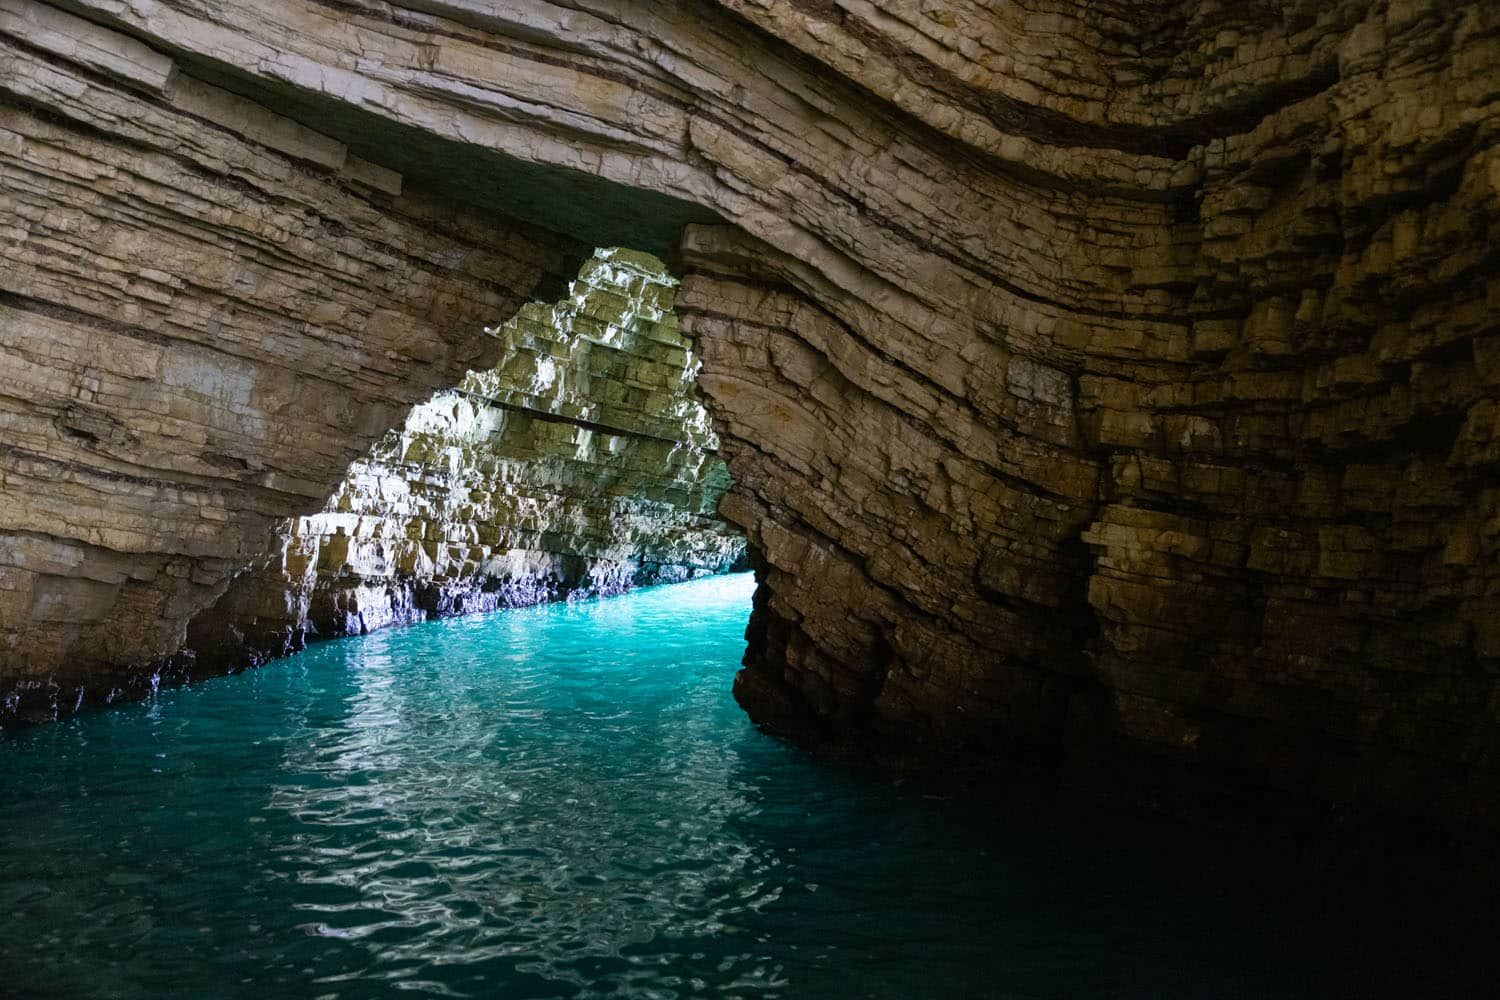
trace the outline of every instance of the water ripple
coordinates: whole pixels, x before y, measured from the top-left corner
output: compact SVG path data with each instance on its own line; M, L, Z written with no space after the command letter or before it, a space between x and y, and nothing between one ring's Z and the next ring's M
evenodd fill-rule
M0 803L0 991L22 996L155 996L754 997L1407 995L1432 992L1436 966L1478 972L1461 934L1413 932L1417 912L1315 884L1270 858L1224 852L1180 833L1112 819L936 799L824 766L754 731L727 695L749 608L748 576L652 590L614 601L498 613L329 643L262 670L158 695L153 701L4 737Z

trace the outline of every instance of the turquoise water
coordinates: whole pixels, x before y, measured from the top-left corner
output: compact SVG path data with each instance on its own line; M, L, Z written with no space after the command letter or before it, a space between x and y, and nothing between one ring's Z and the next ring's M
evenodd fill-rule
M88 997L893 997L1485 996L1495 980L1492 949L1474 914L1413 900L1170 827L1022 803L977 803L889 783L813 759L755 731L728 695L749 608L751 578L741 575L654 589L607 601L502 612L321 644L283 662L54 725L20 730L0 739L0 995Z

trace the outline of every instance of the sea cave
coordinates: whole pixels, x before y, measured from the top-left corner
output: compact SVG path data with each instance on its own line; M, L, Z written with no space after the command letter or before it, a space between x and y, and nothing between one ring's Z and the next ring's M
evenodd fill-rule
M1500 866L1500 4L1478 0L0 0L0 878L0 992L23 997L939 997L1480 996L1500 967L1487 934Z

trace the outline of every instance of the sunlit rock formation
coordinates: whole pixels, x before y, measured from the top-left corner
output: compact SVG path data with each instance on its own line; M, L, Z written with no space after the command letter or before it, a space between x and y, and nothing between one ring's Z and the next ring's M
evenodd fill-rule
M1500 374L1500 213L1500 7L1483 0L1049 2L802 0L565 0L502 4L473 0L73 0L0 2L0 429L0 629L8 678L92 678L171 651L237 572L274 549L274 519L312 512L404 408L495 359L479 325L500 323L598 246L631 245L662 255L682 280L677 307L734 484L719 507L760 552L762 588L738 695L754 717L814 738L957 750L965 760L1061 771L1169 809L1268 807L1354 824L1406 820L1490 847L1500 827Z
M237 578L223 598L192 620L187 639L195 661L176 665L199 671L222 669L293 651L313 636L337 636L435 617L569 598L618 594L635 586L679 581L732 568L744 560L744 536L714 514L729 479L694 385L698 363L683 341L671 308L675 285L654 258L612 249L590 260L566 299L554 306L529 305L496 333L504 344L496 367L468 373L458 386L414 408L401 428L387 433L351 468L323 511L288 522L269 556Z

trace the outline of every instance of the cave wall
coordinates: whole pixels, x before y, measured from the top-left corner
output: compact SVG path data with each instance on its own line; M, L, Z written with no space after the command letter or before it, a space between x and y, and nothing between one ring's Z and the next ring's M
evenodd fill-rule
M509 222L492 222L399 190L399 177L349 155L344 147L214 87L178 76L169 58L35 4L1 7L0 215L4 220L0 299L0 646L4 651L2 699L10 711L50 714L143 682L132 668L176 650L189 617L215 599L245 562L265 549L276 519L321 506L343 470L414 403L494 357L499 344L482 330L536 295L556 296L587 252L558 237Z
M288 474L328 488L406 403L455 380L472 331L450 321L487 311L493 323L572 246L628 243L672 258L682 327L704 359L699 380L735 484L720 505L762 555L762 586L738 693L753 717L819 738L927 746L1084 776L1164 808L1293 803L1332 821L1407 817L1490 845L1500 824L1496 323L1500 9L1482 0L1162 0L1152 3L805 0L486 2L479 0L297 0L264 6L195 0L68 0L97 26L81 28L31 0L7 0L0 22L6 196L37 219L9 232L3 293L37 303L15 326L35 332L78 288L11 265L13 246L48 254L67 209L137 231L149 246L242 221L199 192L351 214L278 252L317 265L358 253L366 225L385 227L391 245L463 238L507 251L514 275L454 278L450 317L390 296L392 315L418 314L400 344L439 352L391 370L384 357L330 351L387 422L277 453ZM6 470L2 522L28 545L89 546L119 574L188 557L204 584L108 583L158 601L171 590L178 626L256 552L240 513L206 529L167 521L147 542L94 536L86 518L48 516L73 484ZM85 449L54 420L77 390L4 392L8 426L32 426L29 454L67 454L96 479L116 447L160 485L93 488L95 509L145 510L225 477L96 433ZM154 279L128 254L78 324L44 339L63 345L169 323L185 351L223 352L238 328L211 299L197 327L150 294L193 273L190 260L152 252ZM107 194L163 157L205 157L232 143L244 160L211 160L210 177L157 180L175 215L143 218ZM12 558L0 607L8 650L41 649L50 599ZM187 108L216 87L284 117L249 130ZM271 297L242 322L246 341L300 314ZM271 506L277 516L314 510L324 494L310 488ZM315 127L323 159L283 149L295 128ZM322 327L288 324L287 350L316 351ZM48 588L111 577L57 563ZM31 652L4 669L41 675L62 661ZM377 264L350 263L344 287L379 285ZM32 362L45 380L83 365L49 353ZM223 455L261 455L271 436L243 434ZM149 384L164 408L189 405L192 389ZM445 224L393 232L416 203ZM146 47L83 44L93 31L121 31ZM349 179L403 177L401 197ZM75 629L78 649L132 652ZM290 181L260 180L254 164L279 164ZM213 277L202 296L249 295ZM97 591L105 619L118 591Z
M354 463L320 512L284 521L269 554L238 575L223 596L189 623L186 651L171 667L199 674L233 669L300 649L311 638L365 633L390 625L555 600L616 595L638 586L687 580L743 565L745 537L715 514L729 477L694 382L699 363L680 333L672 306L677 284L654 257L612 248L589 260L563 300L550 306L531 302L495 333L502 345L498 361L421 404Z

